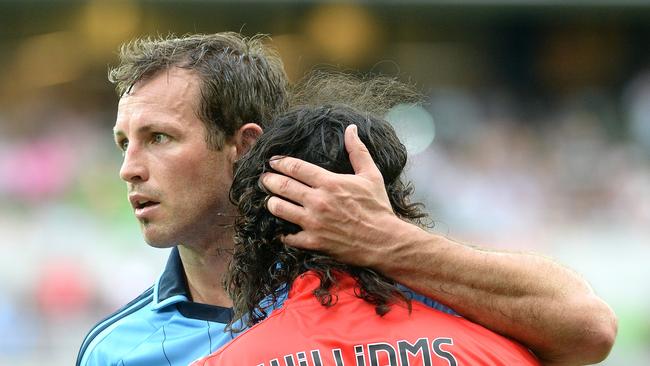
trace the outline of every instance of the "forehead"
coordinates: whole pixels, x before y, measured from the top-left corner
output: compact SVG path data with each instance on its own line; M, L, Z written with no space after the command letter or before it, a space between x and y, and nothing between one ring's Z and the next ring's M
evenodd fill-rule
M126 125L139 122L160 120L167 121L187 121L199 118L195 115L199 105L199 79L192 71L173 67L156 74L152 77L137 82L129 92L120 98L115 129L120 130L126 128Z

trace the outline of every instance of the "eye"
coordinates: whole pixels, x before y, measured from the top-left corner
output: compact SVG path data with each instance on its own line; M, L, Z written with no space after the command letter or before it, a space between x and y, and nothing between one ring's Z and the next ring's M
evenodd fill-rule
M156 144L160 144L169 141L170 137L166 134L162 133L154 133L152 138L152 142Z
M122 139L117 141L116 140L116 144L119 149L123 152L124 152L127 150L129 142L128 139Z

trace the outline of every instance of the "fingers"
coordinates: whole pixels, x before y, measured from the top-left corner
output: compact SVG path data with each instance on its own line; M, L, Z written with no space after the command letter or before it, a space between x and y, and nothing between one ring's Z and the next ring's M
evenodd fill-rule
M285 175L301 182L311 187L317 187L324 182L333 174L326 169L302 160L290 157L273 157L269 163L273 169ZM349 156L350 161L356 175L360 175L375 180L381 180L382 176L374 162L367 148L358 136L356 125L349 125L345 131L345 146Z
M295 234L285 235L280 238L284 244L290 246L302 249L314 250L318 250L318 247L309 240L309 235L305 231L301 231Z
M315 187L330 175L333 174L325 169L313 164L306 162L302 160L290 157L274 157L270 159L269 163L273 169L285 175L301 182L311 187Z
M306 212L304 208L300 206L293 203L287 201L279 197L271 196L266 201L266 206L270 213L277 217L298 225L302 227L302 221L306 214Z
M377 178L381 179L381 174L375 164L367 148L358 136L357 125L349 125L345 131L345 146L349 156L350 161L356 175L361 175L370 178Z
M310 187L298 181L284 175L272 173L264 173L260 179L261 182L267 190L275 195L281 196L298 204L303 205L306 197L311 189Z

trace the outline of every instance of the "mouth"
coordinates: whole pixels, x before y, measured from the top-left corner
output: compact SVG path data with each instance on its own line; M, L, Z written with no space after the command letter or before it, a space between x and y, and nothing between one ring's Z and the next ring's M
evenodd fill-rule
M136 210L140 209L144 209L148 207L149 207L160 204L158 203L160 202L145 200L138 200L140 201L136 201L134 207Z
M159 205L161 203L157 202L151 201L145 201L147 202L137 203L135 206L135 211L134 209L135 216L139 219L148 219Z
M152 213L161 203L158 201L151 200L145 197L140 196L140 197L134 196L129 198L132 206L134 210L135 216L139 219L150 218Z

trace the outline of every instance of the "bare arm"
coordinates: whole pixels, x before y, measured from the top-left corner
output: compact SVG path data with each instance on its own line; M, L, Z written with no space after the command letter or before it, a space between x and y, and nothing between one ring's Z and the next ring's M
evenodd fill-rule
M268 200L268 208L275 215L300 225L304 231L283 238L286 244L325 252L346 263L374 268L403 284L450 307L467 318L497 332L515 339L529 347L548 365L570 365L596 363L605 358L612 347L617 328L617 320L609 306L596 296L586 282L574 272L544 257L535 254L487 251L473 248L425 231L396 217L391 209L381 176L362 142L358 139L355 128L348 128L345 141L356 175L335 174L303 161L289 157L273 161L273 168L286 175L268 173L262 177L263 184L275 195Z

